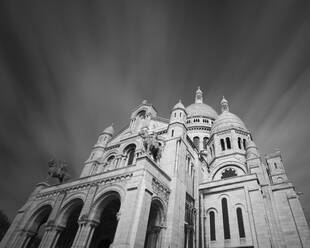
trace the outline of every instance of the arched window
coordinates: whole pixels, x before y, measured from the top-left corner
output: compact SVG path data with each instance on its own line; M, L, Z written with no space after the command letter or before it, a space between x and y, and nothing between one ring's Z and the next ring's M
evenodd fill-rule
M136 145L132 144L130 145L129 145L124 149L126 150L124 150L127 157L127 164L128 166L133 164L134 160Z
M210 222L210 240L212 241L216 240L216 236L215 223L215 215L213 211L212 210L209 214Z
M242 149L241 144L241 139L242 138L238 137L238 145L239 149Z
M189 172L190 164L190 157L187 157L187 169L186 167L187 172Z
M246 151L246 141L247 140L243 139L243 147Z
M145 110L141 110L141 111L137 113L137 116L141 119L145 119L146 117L146 111Z
M226 143L227 149L231 149L231 145L230 138L228 137L226 137Z
M228 208L227 204L227 200L228 199L224 198L222 200L222 209L223 219L224 235L224 239L230 239L230 234L229 221Z
M205 149L206 151L207 147L208 140L209 138L208 137L204 137L203 140L203 149Z
M241 208L237 208L236 212L237 214L238 227L239 231L239 236L240 238L244 238L245 236L244 223L243 221L242 210Z
M108 157L107 162L109 166L113 161L115 158L115 157L116 156L112 155Z
M225 144L224 139L220 139L221 147L223 152L225 149Z
M198 136L197 136L193 138L193 142L196 148L199 150L199 144L200 140Z
M174 129L172 129L171 133L171 137L175 136L174 135Z
M176 117L176 111L174 114L174 117Z
M277 168L277 163L274 163L274 166L276 170Z

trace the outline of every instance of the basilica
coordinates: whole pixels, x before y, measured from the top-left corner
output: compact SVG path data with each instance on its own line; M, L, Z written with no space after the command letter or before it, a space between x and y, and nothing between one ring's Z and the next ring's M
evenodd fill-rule
M220 248L224 247L281 248L310 247L310 232L297 194L286 173L280 151L273 152L265 157L261 156L250 131L242 120L230 110L228 101L223 97L220 102L221 113L217 113L212 107L206 104L202 92L198 87L193 104L185 107L181 101L172 106L169 119L161 117L154 106L145 100L131 112L127 126L121 130L115 131L113 125L106 128L99 136L84 165L79 178L50 185L45 182L37 184L27 201L18 212L5 236L0 244L0 248L68 248L98 248Z

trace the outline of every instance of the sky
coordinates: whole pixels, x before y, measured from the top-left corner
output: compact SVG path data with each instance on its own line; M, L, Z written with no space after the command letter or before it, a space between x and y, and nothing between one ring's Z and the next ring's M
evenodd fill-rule
M100 132L113 122L117 131L129 122L130 113L145 99L154 104L160 116L168 118L172 107L180 98L185 105L192 104L198 85L203 90L205 102L220 113L220 101L223 94L230 104L230 110L241 118L251 131L262 156L280 148L288 176L299 192L303 192L301 200L307 219L310 224L310 155L309 150L310 134L309 130L310 86L310 1L223 1L219 0L209 1L118 1L27 1L1 0L0 5L0 207L12 220L19 208L23 205L38 182L47 181L47 162L53 158L67 161L72 178L77 178Z

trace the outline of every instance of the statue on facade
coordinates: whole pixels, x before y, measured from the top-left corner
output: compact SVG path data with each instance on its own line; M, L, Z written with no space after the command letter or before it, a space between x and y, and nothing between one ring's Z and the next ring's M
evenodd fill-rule
M70 177L67 168L67 162L63 161L56 161L55 159L48 161L48 173L49 177L53 178L57 178L59 181L59 183L61 183L65 182L70 179Z
M152 157L155 161L159 161L161 157L162 151L162 146L156 133L150 134L149 134L147 129L142 129L139 134L142 138L142 142L145 153L152 156Z

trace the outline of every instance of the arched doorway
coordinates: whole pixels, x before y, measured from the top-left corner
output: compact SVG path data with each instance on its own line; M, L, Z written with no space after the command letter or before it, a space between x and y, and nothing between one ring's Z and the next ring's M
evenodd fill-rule
M34 234L28 243L26 247L29 248L35 248L39 247L41 240L45 231L45 225L44 225L47 221L52 209L52 208L49 204L38 209L35 213L31 219L30 225L28 229L30 229L28 230L34 233Z
M60 215L61 220L61 226L62 224L65 228L60 235L56 245L56 248L66 248L71 247L75 238L76 233L79 227L78 223L78 219L83 206L83 201L80 199L76 199L69 203L65 208L64 213Z
M161 247L162 237L162 231L164 219L164 209L162 203L158 200L153 200L151 204L150 212L148 222L144 248L159 248Z
M99 219L99 224L96 228L94 232L90 246L90 248L109 248L113 242L118 222L117 214L120 208L121 202L118 194L113 192L103 198L95 209L96 213L95 214L94 219Z

